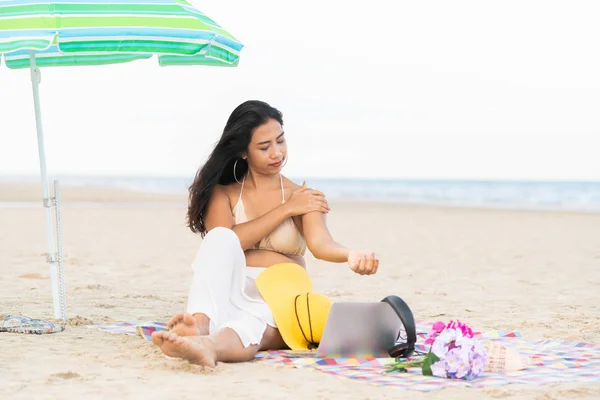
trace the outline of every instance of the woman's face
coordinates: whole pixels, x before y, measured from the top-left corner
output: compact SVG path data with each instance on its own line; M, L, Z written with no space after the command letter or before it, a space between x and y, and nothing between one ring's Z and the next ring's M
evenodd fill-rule
M255 128L248 149L247 159L249 167L255 171L264 174L272 174L279 173L287 156L287 147L282 127L279 122L270 118L267 122Z

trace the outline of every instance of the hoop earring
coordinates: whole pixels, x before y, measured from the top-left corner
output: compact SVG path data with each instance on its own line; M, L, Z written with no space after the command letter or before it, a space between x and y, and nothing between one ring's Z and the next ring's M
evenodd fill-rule
M282 164L281 168L282 168L287 164L288 160L288 156L286 154L286 157L283 164Z
M236 174L236 169L238 161L242 158L238 158L235 162L233 167L233 171L234 179L235 179L237 183L241 184L241 182L237 179Z

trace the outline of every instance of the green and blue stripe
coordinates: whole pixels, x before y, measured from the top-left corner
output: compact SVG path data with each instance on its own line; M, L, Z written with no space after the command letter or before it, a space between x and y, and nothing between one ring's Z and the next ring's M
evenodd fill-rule
M4 55L6 65L10 68L25 68L29 66L29 50L35 50L37 65L43 66L95 65L126 62L158 55L160 65L189 65L234 66L239 63L239 55L244 45L215 22L183 0L125 0L117 3L113 0L56 0L52 1L30 0L0 0L0 54Z

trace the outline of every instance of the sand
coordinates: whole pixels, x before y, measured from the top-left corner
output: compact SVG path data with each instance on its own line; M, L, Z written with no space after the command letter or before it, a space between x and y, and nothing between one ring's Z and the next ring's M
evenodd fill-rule
M212 373L182 361L166 360L155 346L137 337L101 332L84 325L146 320L167 320L171 315L184 309L191 272L190 263L202 239L185 228L186 194L148 194L102 189L62 188L62 217L66 268L68 313L72 323L65 332L45 336L0 333L0 399L118 398L123 399L151 398L272 399L330 399L334 398L375 399L411 397L416 399L509 398L513 399L596 398L600 395L600 384L511 385L484 389L449 389L425 393L378 387L314 372L263 363L220 364ZM349 247L374 250L382 260L379 274L365 278L351 273L346 265L321 262L308 255L307 264L317 290L337 300L364 300L377 301L389 294L398 294L408 302L418 320L462 319L478 330L518 329L526 339L552 338L600 343L600 214L489 210L366 203L333 202L328 224L335 238ZM43 215L39 186L0 184L0 314L20 314L40 318L52 318L52 308Z

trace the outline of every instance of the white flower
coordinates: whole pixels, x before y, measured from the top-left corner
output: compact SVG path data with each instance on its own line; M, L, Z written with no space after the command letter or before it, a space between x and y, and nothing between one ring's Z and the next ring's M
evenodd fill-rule
M437 377L444 378L448 377L447 376L446 371L446 366L444 361L442 360L443 361L438 361L432 364L431 367L432 374Z
M456 342L456 346L459 347L468 347L469 349L474 345L475 341L473 338L469 338L461 335L463 334L459 332L458 336L457 334Z
M445 342L438 337L433 343L431 348L431 352L437 356L440 360L443 360L447 351L447 347Z
M456 339L456 334L455 330L444 330L436 339L436 341L440 341L441 342L445 345L449 345L448 344Z

